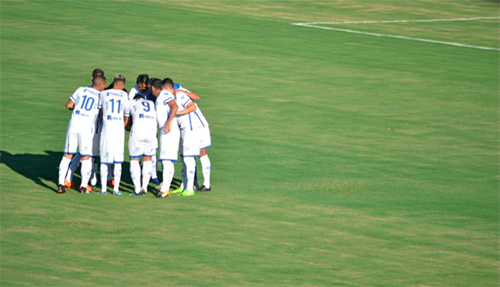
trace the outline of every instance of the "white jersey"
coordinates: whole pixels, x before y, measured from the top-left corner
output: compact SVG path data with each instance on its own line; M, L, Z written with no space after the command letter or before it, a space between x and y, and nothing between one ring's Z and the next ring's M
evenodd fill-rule
M158 96L155 103L156 107L157 116L157 120L159 128L162 129L165 124L167 121L170 114L170 107L167 103L171 100L175 100L175 98L173 94L166 90L162 90ZM172 127L177 126L177 122L175 117L172 122Z
M155 105L152 101L144 99L138 99L132 101L130 105L130 114L132 118L132 126L130 136L139 139L156 139L157 130L156 127L156 112Z
M124 130L124 116L129 116L128 97L127 93L123 90L110 89L101 92L99 107L102 108L103 116L103 131L111 128L112 129L118 127Z
M95 132L96 123L99 113L99 107L98 107L100 96L100 92L92 87L79 87L73 94L69 99L75 103L70 121L69 126L73 128L84 129L90 129L91 132Z
M179 126L181 130L186 129L193 130L209 126L206 120L199 110L196 105L197 109L189 114L181 115L177 116ZM185 110L189 104L193 102L186 93L181 91L176 93L176 102L178 106L178 111Z
M153 97L151 91L149 89L144 92L140 91L140 90L137 84L136 86L132 87L130 92L128 96L129 101L132 101L136 95L140 95L144 97L145 99L152 100Z

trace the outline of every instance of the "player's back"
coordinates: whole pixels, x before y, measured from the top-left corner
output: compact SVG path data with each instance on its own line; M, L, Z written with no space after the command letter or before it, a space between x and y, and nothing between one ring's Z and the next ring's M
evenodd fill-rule
M205 127L206 122L207 121L203 122L201 117L195 112L199 111L197 106L197 110L187 114L177 116L178 123L181 130L186 129L192 130L200 128ZM181 91L176 93L176 102L178 106L178 112L186 109L190 102L196 105L189 97L188 95Z
M144 99L136 99L131 102L130 107L130 114L132 118L132 126L131 133L138 134L143 133L156 135L156 112L155 105L152 101Z
M109 126L117 126L119 125L123 126L124 118L125 115L128 115L128 95L125 91L121 90L113 89L101 91L100 103L103 113L103 117L104 127Z
M99 113L99 109L98 104L99 104L100 92L92 87L80 87L71 97L75 104L73 110L71 120L71 126L86 127L93 128Z

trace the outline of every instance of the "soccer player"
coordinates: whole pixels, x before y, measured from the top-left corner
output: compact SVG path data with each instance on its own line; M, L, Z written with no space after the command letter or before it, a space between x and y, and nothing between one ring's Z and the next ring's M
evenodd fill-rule
M149 100L153 100L153 96L151 92L150 88L148 88L148 83L150 79L148 74L139 74L136 80L136 84L135 86L131 88L131 90L129 94L129 101L132 101L135 97L137 95L141 95L145 99Z
M211 146L211 138L210 134L209 125L206 119L202 113L199 107L196 103L200 98L197 94L190 91L178 84L175 84L174 87L177 92L183 91L191 100L195 101L194 104L196 105L195 116L202 122L202 127L198 130L200 142L200 154L199 158L201 163L204 182L201 188L197 188L198 191L211 191L211 185L210 181L211 173L211 163L207 153L207 148ZM187 182L186 181L185 165L183 168L183 182ZM195 173L195 186L197 186L196 171Z
M155 97L152 94L150 87L150 79L148 74L139 74L136 80L136 84L131 90L129 94L129 101L132 101L136 95L141 95L144 99L148 100L155 101ZM157 161L156 150L153 155L151 160L153 167L152 171L151 180L154 184L159 185L160 183L157 177Z
M112 85L113 89L103 91L100 98L99 107L102 108L103 118L103 127L100 140L100 155L101 163L100 167L101 177L101 194L107 194L108 165L114 164L114 170L113 174L114 178L113 195L123 195L119 190L119 186L121 178L122 169L122 165L124 158L125 116L129 116L128 95L124 90L126 78L122 75L117 75Z
M92 162L92 173L90 181L91 185L95 186L97 182L97 178L96 174L97 168L97 164L95 163L95 159L99 154L99 145L100 131L102 124L102 118L100 113L96 121L96 128L93 139L94 147L93 151L94 153L91 158ZM80 158L81 158L79 153L72 157L66 177L65 182L65 187L70 188L75 185L72 181L73 174L74 174L80 163ZM91 82L96 76L100 76L104 77L104 71L98 68L93 70L91 77ZM76 95L80 90L79 89L72 95L76 97ZM91 191L92 189L89 185L86 190ZM88 88L92 87L92 85L86 87ZM80 87L82 89L87 88L85 87Z
M63 157L60 163L59 168L58 188L57 193L66 193L64 182L72 157L78 150L81 156L82 172L82 181L79 190L82 193L88 193L87 188L88 182L90 178L92 170L92 164L89 157L93 154L93 145L92 141L93 137L94 129L99 112L98 106L100 99L100 93L104 88L106 84L106 79L100 75L93 78L93 87L79 88L76 93L71 96L66 105L68 109L73 110L72 115L67 130L66 140Z
M129 107L132 124L128 145L130 158L130 170L131 176L135 189L133 195L139 195L143 196L147 194L147 188L153 171L152 157L156 152L157 145L156 113L155 104L151 101L146 99L140 94L136 94ZM142 186L141 183L141 167L139 161L141 157L143 161L142 176ZM125 116L125 124L127 124L130 117Z
M181 142L184 168L187 180L183 181L181 196L195 196L194 187L194 179L196 167L196 157L200 155L200 130L203 126L203 123L200 118L195 112L198 108L186 93L182 91L175 92L176 102L179 107L177 114L177 119L181 134ZM173 91L174 84L171 78L166 78L163 82L166 87L170 87ZM178 189L173 192L179 193Z
M179 128L175 118L178 108L175 99L175 94L173 89L173 85L170 87L164 86L160 79L154 79L151 83L152 92L156 99L155 104L156 108L158 125L161 130L160 135L160 156L159 158L162 163L163 171L163 181L158 196L161 197L166 197L170 195L169 189L174 175L174 164L177 160L180 134Z

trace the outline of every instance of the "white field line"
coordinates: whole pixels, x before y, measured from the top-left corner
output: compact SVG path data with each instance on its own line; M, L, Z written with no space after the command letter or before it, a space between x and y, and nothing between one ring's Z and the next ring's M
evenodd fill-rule
M367 35L373 36L394 38L408 40L426 42L455 46L462 47L473 48L477 49L488 50L500 51L500 49L496 48L480 46L469 45L451 42L440 41L420 38L402 36L398 35L393 35L376 33L366 32L354 30L320 26L318 25L329 25L352 24L362 24L385 23L400 23L423 22L432 22L455 21L469 21L489 19L500 19L500 17L475 17L473 18L443 19L414 20L401 20L379 21L356 21L334 22L323 22L301 23L290 23L293 25L313 28L336 31Z

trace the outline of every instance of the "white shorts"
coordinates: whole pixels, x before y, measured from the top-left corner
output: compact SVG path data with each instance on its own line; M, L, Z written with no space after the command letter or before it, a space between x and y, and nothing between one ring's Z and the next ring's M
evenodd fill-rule
M200 129L190 130L185 129L181 130L181 137L182 155L185 157L195 156L199 156L200 154Z
M90 129L80 129L76 127L68 127L66 137L64 152L66 154L76 154L77 150L82 156L93 156L93 146L92 144L93 134Z
M211 146L211 139L209 127L208 126L204 128L202 128L198 130L200 139L200 150L203 149L207 148Z
M172 128L169 133L165 134L163 130L160 133L160 154L159 159L160 161L165 160L169 160L174 162L177 161L179 146L180 136L180 132L178 128Z
M108 164L119 163L123 163L124 159L124 140L125 134L124 129L118 129L107 131L104 129L100 136L100 155L101 163Z
M156 154L156 148L158 147L156 135L152 137L144 138L138 138L132 134L130 134L129 141L128 140L129 155L130 157L145 156L152 156Z

